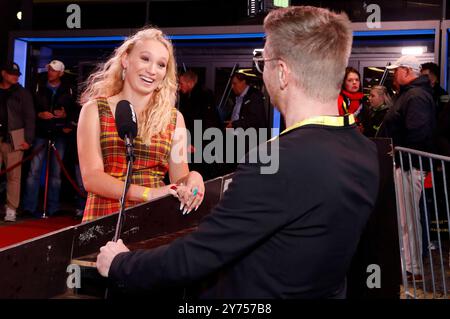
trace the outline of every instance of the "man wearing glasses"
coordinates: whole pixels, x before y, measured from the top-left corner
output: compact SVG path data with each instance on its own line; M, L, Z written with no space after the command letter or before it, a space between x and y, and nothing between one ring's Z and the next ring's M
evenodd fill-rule
M346 273L363 229L374 206L378 191L379 174L376 146L356 129L352 115L341 117L337 114L336 102L351 48L352 33L347 15L333 13L325 9L310 7L291 7L270 11L264 22L267 39L262 58L256 61L264 63L263 78L272 102L284 116L287 128L279 137L258 146L279 154L279 170L273 174L261 174L262 163L240 165L220 203L200 224L197 231L168 245L151 250L129 252L122 242L106 244L97 258L97 267L100 273L122 286L153 291L175 285L189 284L207 278L215 278L201 291L201 297L224 298L345 298Z

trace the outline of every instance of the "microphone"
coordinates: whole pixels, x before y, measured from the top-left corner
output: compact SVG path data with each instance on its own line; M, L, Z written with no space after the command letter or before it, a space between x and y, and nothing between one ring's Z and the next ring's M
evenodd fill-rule
M133 140L137 135L137 121L136 114L132 105L129 101L125 100L120 100L117 105L115 112L115 121L118 134L121 139L125 141L127 156L127 160L134 160L133 147Z
M119 239L121 231L123 218L125 207L125 200L131 180L133 161L134 161L133 146L133 140L137 135L137 123L136 114L133 107L129 101L125 100L120 100L117 105L115 112L115 122L119 137L125 141L126 148L127 170L123 191L120 201L120 210L116 226L115 234L113 240L115 242Z

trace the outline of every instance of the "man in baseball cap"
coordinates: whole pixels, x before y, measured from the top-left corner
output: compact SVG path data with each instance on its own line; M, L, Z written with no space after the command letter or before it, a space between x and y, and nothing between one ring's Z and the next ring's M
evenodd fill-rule
M48 141L51 140L58 154L63 158L68 142L68 138L73 128L72 124L73 108L75 104L74 96L69 82L62 79L64 75L65 66L60 60L53 60L46 65L47 69L45 76L39 78L34 94L35 108L37 112L36 131L36 137L34 143L33 150L36 151L44 145L48 145ZM26 181L26 186L24 191L23 210L32 214L37 217L41 216L38 193L35 189L39 189L39 182L43 165L43 157L37 156L32 158ZM50 216L58 212L60 207L61 172L61 168L56 161L55 153L51 153L51 167L49 173L49 183L47 209L46 213Z
M421 66L421 64L415 56L411 55L404 55L399 58L395 63L389 66L387 66L387 69L396 69L400 67L407 68L411 69L417 72L420 72Z
M35 114L32 95L29 91L21 86L18 81L21 74L19 66L14 61L1 66L0 93L0 165L3 169L21 161L23 157L23 151L29 149L33 141L35 133ZM21 165L6 173L7 185L7 190L4 221L8 222L12 222L16 221L16 210L20 204L21 184ZM12 138L16 135L11 132L19 132L23 129L23 138Z
M432 93L432 88L428 77L420 74L420 63L415 56L405 55L386 68L394 70L394 80L400 87L399 94L394 105L389 110L384 119L379 131L378 137L391 137L394 145L427 152L432 152L435 123L435 105ZM422 164L417 161L417 157L412 159L412 167L409 167L409 161L407 157L403 157L404 166L399 168L400 159L397 152L396 157L397 168L395 173L397 180L401 181L405 180L409 186L404 188L400 184L396 185L399 202L400 217L403 249L405 253L405 261L408 280L421 281L422 233L420 218L420 213L412 208L419 207L419 202L422 194L421 181L424 175L423 170L427 170L426 163Z
M57 60L53 60L48 64L47 65L47 69L51 68L55 71L60 72L64 72L65 68L65 66L62 61Z
M1 71L4 71L8 73L8 74L20 76L21 75L20 68L18 64L14 62L11 62L6 64L2 66L1 67Z

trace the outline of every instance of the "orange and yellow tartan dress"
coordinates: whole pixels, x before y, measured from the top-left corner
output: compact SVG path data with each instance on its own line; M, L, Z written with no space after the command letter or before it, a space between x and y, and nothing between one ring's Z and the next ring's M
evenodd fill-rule
M171 120L165 130L152 137L150 145L145 145L139 136L134 139L134 151L135 159L132 172L131 183L152 188L157 188L165 185L163 181L165 175L168 170L168 162L173 133L176 126L177 113L176 108L172 108L171 113ZM104 171L110 175L122 181L125 180L127 167L125 142L118 135L114 118L107 101L104 97L97 100L100 124L100 141L103 158ZM119 200L117 199L106 198L90 192L88 195L83 218L83 222L93 220L113 213L119 211L120 207ZM126 207L130 207L138 204L138 202L126 201Z

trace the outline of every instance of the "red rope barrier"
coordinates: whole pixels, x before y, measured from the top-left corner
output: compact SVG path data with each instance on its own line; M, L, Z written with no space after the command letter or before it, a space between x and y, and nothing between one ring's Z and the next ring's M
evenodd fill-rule
M64 166L61 158L60 155L53 144L52 143L52 147L55 153L58 163L62 169L63 173L74 188L75 190L81 197L86 198L86 196L80 189L74 180L72 179ZM42 144L42 145L25 158L9 167L1 171L0 172L0 176L9 172L19 166L20 166L27 161L32 159L34 157L46 147L46 144ZM51 159L47 158L47 162Z
M20 161L9 167L1 171L0 172L0 176L7 173L12 170L19 166L20 166L25 162L32 159L35 156L41 151L43 150L46 145L41 145L41 147L40 147L35 150L28 156Z
M52 147L54 151L56 158L64 174L75 190L81 197L86 198L86 195L82 193L82 192L76 183L71 177L64 166L61 158L59 153L55 147L53 143L52 146Z

